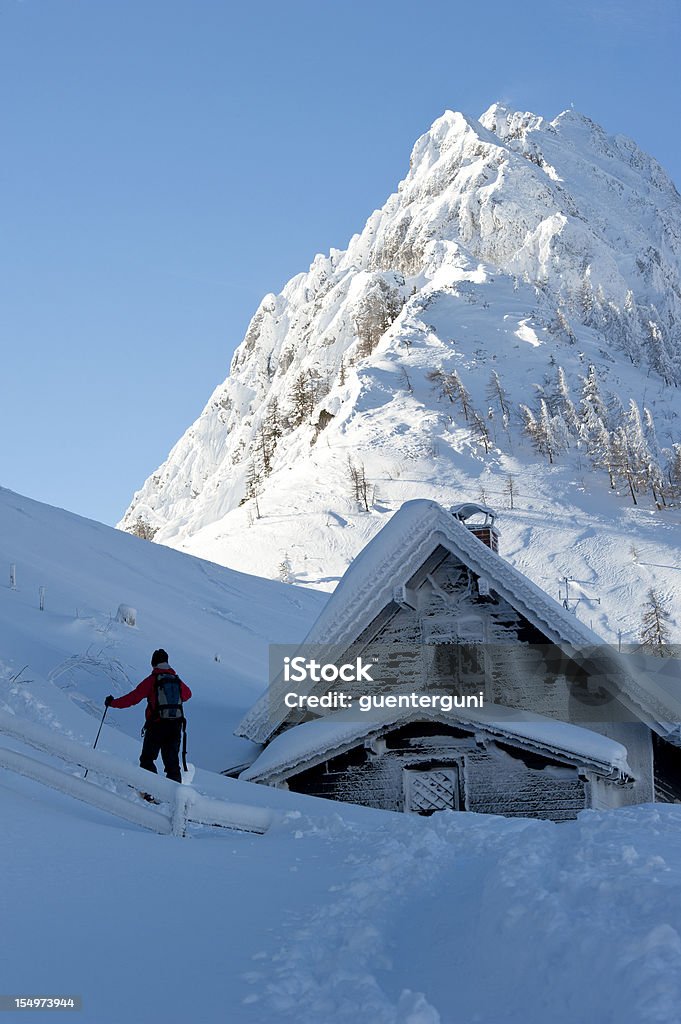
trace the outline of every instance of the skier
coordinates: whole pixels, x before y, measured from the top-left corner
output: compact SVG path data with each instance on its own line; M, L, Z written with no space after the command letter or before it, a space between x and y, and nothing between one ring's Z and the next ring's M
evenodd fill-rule
M184 733L183 762L186 771L186 724L182 704L191 698L192 692L168 664L169 656L165 650L157 649L151 657L152 673L130 692L118 698L108 695L105 700L106 707L127 708L137 704L146 698L145 723L143 730L143 744L139 763L141 767L153 773L157 773L155 762L160 752L167 778L180 783L182 779L179 761L180 744Z

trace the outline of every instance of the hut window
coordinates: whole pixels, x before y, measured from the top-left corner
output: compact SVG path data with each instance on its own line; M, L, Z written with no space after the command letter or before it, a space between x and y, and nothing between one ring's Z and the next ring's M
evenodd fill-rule
M440 810L460 810L458 766L454 765L426 770L403 769L404 811L428 815Z

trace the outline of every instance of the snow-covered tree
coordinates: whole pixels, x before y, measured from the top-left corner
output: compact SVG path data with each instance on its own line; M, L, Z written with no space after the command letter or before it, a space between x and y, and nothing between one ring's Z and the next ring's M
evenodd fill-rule
M556 309L554 318L549 325L549 330L555 335L564 340L571 345L575 345L577 340L576 336L568 319L564 311L560 307Z
M357 463L353 462L351 457L348 457L348 469L351 487L351 492L355 499L363 510L368 512L370 508L369 501L369 483L367 480L364 464L361 462Z
M505 428L510 420L511 403L501 382L498 371L492 370L486 389L486 397L491 404L497 406L501 414Z
M521 405L520 408L525 432L529 437L536 451L546 456L551 464L556 457L567 449L569 445L567 428L564 421L560 415L552 416L546 400L542 397L537 415L527 405Z
M158 527L154 527L139 513L130 531L134 535L142 539L151 541L158 531Z
M552 402L554 410L562 416L567 428L571 434L577 434L579 429L579 421L576 409L572 400L569 386L564 369L560 366L557 366L555 384L552 396Z
M646 431L637 403L631 399L624 423L627 440L629 471L634 488L639 493L646 493L650 486L655 501L664 503L662 471L656 456L657 446L652 418L649 412L647 418L648 426ZM649 436L653 442L656 452L651 451L648 441Z
M585 325L590 326L594 325L595 317L595 304L596 302L590 278L588 268L582 280L578 297L578 302L580 318Z
M261 463L264 475L269 475L272 467L272 461L277 444L283 432L277 398L273 397L270 402L260 425L256 431L254 448Z
M454 403L459 406L467 423L469 422L473 412L473 406L471 398L462 381L457 371L453 370L449 375L454 397L453 398Z
M660 452L659 446L657 438L654 420L652 413L647 407L643 407L643 433L646 445L651 453L656 459L659 458Z
M249 465L246 481L246 489L244 498L241 503L249 500L253 500L257 519L261 519L261 514L259 506L259 498L262 492L262 471L254 458Z
M646 601L644 605L640 631L641 646L658 656L664 656L669 653L666 649L669 643L670 635L668 624L671 617L666 608L665 603L657 591L652 588L648 591Z
M452 402L454 401L452 388L450 384L449 377L442 368L436 368L426 373L426 378L432 385L433 389L439 398L445 398Z
M638 365L641 361L642 356L639 318L633 292L629 289L626 295L624 307L616 322L617 327L615 339L634 365Z
M301 371L295 378L289 395L290 409L288 419L292 427L298 427L309 417L314 406L314 393L309 372Z
M514 509L514 501L517 494L514 478L511 474L508 474L504 486L504 494L508 497L510 511Z
M631 450L629 440L629 433L625 425L621 425L613 434L611 440L611 460L612 470L616 476L626 481L629 488L633 504L638 505L637 496L637 486L636 460Z
M582 388L580 405L582 418L585 416L587 408L592 409L595 414L605 423L608 415L600 391L596 368L592 363L588 368L587 376L582 378Z
M606 413L605 426L611 432L613 431L624 422L626 414L621 398L617 393L610 391L605 397Z
M681 502L681 444L676 443L665 453L667 457L666 468L666 476L669 486L669 493L672 500L676 503Z
M661 322L656 319L649 319L646 326L648 335L647 344L650 366L660 375L668 386L676 382L676 375L672 357L668 349L664 328ZM650 307L656 312L655 307Z
M475 410L472 410L471 435L476 442L482 445L486 454L489 453L492 442L490 427L489 422Z
M434 389L440 397L446 398L452 403L458 406L463 413L465 420L469 423L473 410L472 400L457 371L453 370L447 373L440 367L427 373L426 377L432 384Z
M278 568L278 578L280 582L289 583L293 582L292 568L288 553L285 553L284 557Z
M401 311L404 301L398 291L391 288L382 278L378 278L376 282L364 296L358 306L355 317L355 325L359 342L357 353L360 359L371 354L385 332L390 327Z
M587 403L583 408L582 421L579 428L580 441L585 447L594 468L603 469L608 472L611 488L615 488L615 479L613 473L613 461L612 438L604 423L596 413L591 405Z
M651 411L644 406L642 424L643 454L645 460L644 475L646 483L650 487L654 500L659 505L666 505L666 487L663 469L663 456L657 438L654 421Z

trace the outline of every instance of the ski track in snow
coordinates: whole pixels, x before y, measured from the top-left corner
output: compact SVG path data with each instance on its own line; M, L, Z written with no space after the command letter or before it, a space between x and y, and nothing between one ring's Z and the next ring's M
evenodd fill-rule
M681 810L650 806L614 813L584 812L576 822L559 824L448 814L392 824L366 836L339 820L329 835L330 857L337 856L332 847L354 841L352 852L344 856L328 902L295 914L280 925L278 952L256 954L253 969L244 978L254 991L243 1000L246 1021L288 1024L357 1024L500 1024L574 1024L581 1021L602 1024L672 1024L681 1020ZM294 839L319 834L319 827L304 821L290 823Z

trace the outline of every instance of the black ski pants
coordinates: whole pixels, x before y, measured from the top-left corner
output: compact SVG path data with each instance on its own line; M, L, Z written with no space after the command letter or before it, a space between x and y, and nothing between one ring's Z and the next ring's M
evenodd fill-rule
M143 744L140 759L140 766L153 773L157 773L155 762L160 753L162 758L166 776L170 779L179 783L182 781L179 759L182 731L182 721L159 721L149 722L145 725Z

